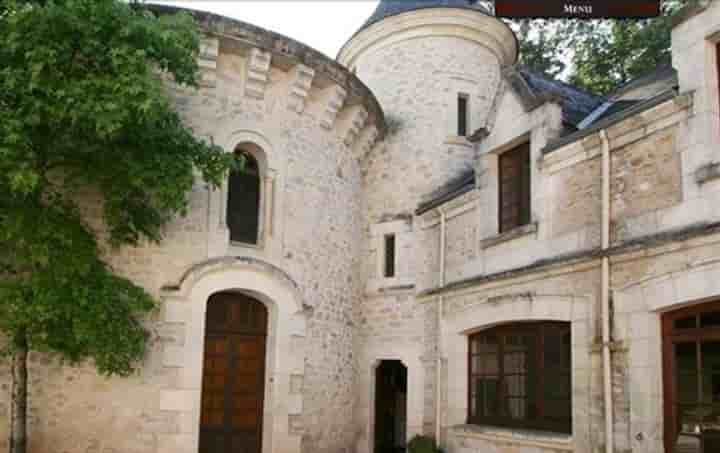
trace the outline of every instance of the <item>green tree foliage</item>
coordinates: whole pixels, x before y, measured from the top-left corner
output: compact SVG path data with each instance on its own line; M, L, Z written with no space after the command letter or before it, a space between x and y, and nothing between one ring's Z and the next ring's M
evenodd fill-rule
M0 331L6 339L6 350L25 361L27 349L52 353L74 364L90 358L102 374L129 375L143 355L148 334L139 319L156 305L149 293L117 274L102 260L97 234L82 218L79 192L91 190L98 195L106 233L101 237L115 247L134 246L145 240L160 241L164 225L177 214L184 214L196 173L216 187L233 162L230 154L193 136L172 108L159 74L164 72L178 84L196 85L199 38L192 18L185 14L156 17L136 4L117 0L57 0L35 1L5 0L0 11L0 217ZM12 451L24 451L23 433L16 432Z
M661 17L643 20L607 20L529 19L508 21L518 37L520 48L520 64L532 70L554 76L558 76L582 88L601 94L606 94L619 86L656 68L671 63L670 40L672 15L690 0L663 0Z

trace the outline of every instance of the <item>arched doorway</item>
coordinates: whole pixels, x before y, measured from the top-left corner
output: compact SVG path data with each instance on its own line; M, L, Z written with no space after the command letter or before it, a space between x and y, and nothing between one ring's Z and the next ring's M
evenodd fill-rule
M382 360L376 370L375 399L374 453L405 453L407 417L407 369L400 360Z
M720 451L720 301L716 301L680 309L663 315L663 351L665 394L665 441L667 453L714 453Z
M268 315L267 310L261 302L243 294L231 292L220 292L209 297L206 315L200 426L200 453L262 453L262 426L264 397L265 361Z

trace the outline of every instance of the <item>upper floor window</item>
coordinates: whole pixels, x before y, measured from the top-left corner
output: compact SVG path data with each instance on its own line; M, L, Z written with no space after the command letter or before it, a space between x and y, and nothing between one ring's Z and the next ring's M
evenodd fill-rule
M468 96L464 94L458 95L457 104L458 109L457 120L457 136L468 136L468 129L467 125L468 121Z
M517 227L530 223L530 205L531 195L530 172L530 143L526 143L503 153L499 157L499 226L500 234Z
M563 322L530 322L504 325L479 332L469 337L469 423L548 430L556 432L570 433L572 424L571 411L571 341L570 324Z
M236 156L242 157L244 164L243 168L233 172L229 175L226 217L227 225L230 231L230 241L251 244L258 244L260 211L260 172L257 160L248 152L239 147L235 152Z

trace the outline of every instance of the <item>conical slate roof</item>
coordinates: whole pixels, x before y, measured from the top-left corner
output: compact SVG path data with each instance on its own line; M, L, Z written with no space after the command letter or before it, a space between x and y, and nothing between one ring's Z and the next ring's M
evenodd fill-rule
M489 11L482 6L477 4L476 0L381 0L374 12L361 28L357 32L385 18L399 14L419 9L443 7L472 9L489 15Z

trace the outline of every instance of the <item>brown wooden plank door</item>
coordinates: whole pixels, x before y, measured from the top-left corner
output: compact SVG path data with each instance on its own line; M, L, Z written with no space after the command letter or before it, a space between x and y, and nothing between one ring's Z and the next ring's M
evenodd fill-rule
M200 426L200 453L262 453L262 421L264 398L264 378L267 325L267 310L261 302L241 294L231 293L218 293L210 297L207 307Z

